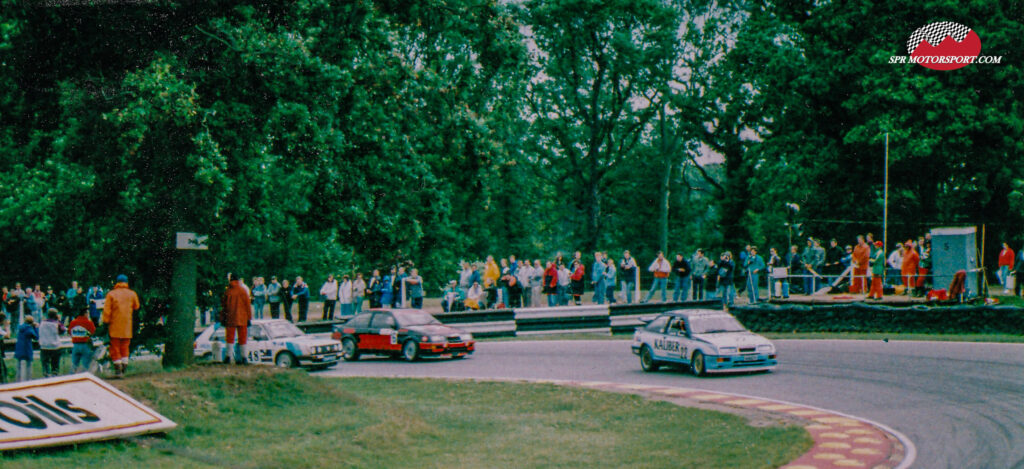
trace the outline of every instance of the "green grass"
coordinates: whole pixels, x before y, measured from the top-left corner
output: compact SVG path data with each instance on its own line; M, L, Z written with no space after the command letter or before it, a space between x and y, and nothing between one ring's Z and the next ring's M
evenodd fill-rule
M778 467L806 452L812 443L804 429L792 426L751 427L743 417L642 399L638 396L556 386L514 383L482 383L418 379L322 378L257 366L244 368L210 365L177 372L140 375L113 383L148 403L181 425L165 437L102 443L0 455L0 465L5 469L48 467L144 467L151 469L178 467L463 467L654 467L747 468Z
M149 356L142 359L131 358L127 375L130 376L142 373L151 373L161 370L162 366L159 357L155 357ZM13 357L13 352L6 355L5 361L8 374L7 379L8 384L14 382L18 363ZM60 374L66 375L72 373L72 367L70 353L66 353L62 358L60 369ZM42 366L42 360L37 356L32 363L32 379L43 379ZM102 378L112 373L108 370L100 374Z

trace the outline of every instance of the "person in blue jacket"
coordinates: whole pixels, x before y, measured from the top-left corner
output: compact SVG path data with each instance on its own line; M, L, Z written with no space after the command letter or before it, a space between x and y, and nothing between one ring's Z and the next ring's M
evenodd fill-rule
M32 340L38 340L38 333L35 324L35 318L27 314L24 319L24 323L20 325L18 330L14 356L18 363L16 381L20 382L31 380L31 374L33 355Z
M393 283L397 271L395 267L392 267L389 274L385 274L381 282L381 293L380 302L382 307L391 307L393 300Z
M296 302L298 306L298 315L297 322L305 322L307 318L310 292L307 284L303 280L302 276L297 276L292 289L292 297Z
M750 304L755 304L760 300L759 295L759 286L760 274L765 270L766 266L762 257L758 255L757 246L752 246L749 254L745 260L744 266L747 273L747 286L748 296Z

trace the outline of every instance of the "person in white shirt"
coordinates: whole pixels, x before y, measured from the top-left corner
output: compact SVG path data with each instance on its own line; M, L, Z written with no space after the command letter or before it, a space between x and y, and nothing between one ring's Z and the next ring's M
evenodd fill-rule
M329 274L328 278L322 286L319 292L324 299L323 318L325 320L333 320L334 318L335 306L339 298L339 285L333 274ZM344 312L341 313L344 317Z
M351 316L354 314L353 305L353 283L348 274L344 274L341 282L338 288L337 296L340 304L340 311L341 317L346 318Z
M515 276L521 289L522 302L521 303L522 307L530 307L532 303L532 297L533 291L531 287L531 278L533 275L533 269L528 260L523 260L518 265Z
M569 292L571 281L571 273L566 265L563 263L558 265L557 277L558 287L558 306L564 306L569 304Z
M901 271L904 249L902 245L898 245L898 248L889 255L886 262L887 262L888 268L886 274L886 279L888 284L893 285L900 283L900 271Z

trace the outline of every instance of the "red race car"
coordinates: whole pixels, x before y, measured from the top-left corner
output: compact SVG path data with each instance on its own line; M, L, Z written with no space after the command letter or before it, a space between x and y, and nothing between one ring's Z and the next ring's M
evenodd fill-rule
M383 309L364 312L343 323L333 327L332 338L341 341L342 345L343 358L348 361L355 361L363 354L383 355L402 358L407 361L414 361L422 357L462 358L474 353L475 341L470 333L443 324L427 312L413 309L402 309L388 310Z

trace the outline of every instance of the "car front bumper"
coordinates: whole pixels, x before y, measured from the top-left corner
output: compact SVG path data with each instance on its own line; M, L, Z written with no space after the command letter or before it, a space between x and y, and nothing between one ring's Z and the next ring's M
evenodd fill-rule
M456 343L419 343L419 351L422 356L464 356L472 354L475 350L475 341Z
M342 352L333 352L330 353L299 357L298 361L300 366L328 366L339 362L342 357Z
M763 371L773 369L778 365L777 354L744 354L740 355L707 356L705 359L705 370L710 373L718 372L722 373L731 372Z

